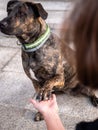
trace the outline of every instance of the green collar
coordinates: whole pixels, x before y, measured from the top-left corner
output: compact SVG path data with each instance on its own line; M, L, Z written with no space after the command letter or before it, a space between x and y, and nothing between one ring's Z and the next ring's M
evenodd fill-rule
M42 47L45 42L46 42L50 35L50 29L48 25L47 26L45 33L43 34L35 41L33 43L23 44L22 47L25 52L31 52L35 51L41 47Z

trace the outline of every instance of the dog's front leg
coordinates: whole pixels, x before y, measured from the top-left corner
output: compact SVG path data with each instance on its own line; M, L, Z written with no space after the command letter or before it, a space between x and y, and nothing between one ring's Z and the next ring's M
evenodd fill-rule
M34 78L34 74L30 66L30 58L23 50L22 53L22 62L24 71L29 78L29 80L30 78L36 91L37 94L39 92L39 88L41 88L41 87L38 81Z
M54 87L58 89L59 90L61 90L64 86L64 76L62 75L57 75L55 76L49 80L47 80L41 90L40 91L42 92L39 92L38 96L42 98L41 100L46 100L50 98L51 97L51 93L52 93Z
M28 69L24 69L24 70L27 75L31 80L35 89L37 94L40 92L40 95L35 98L38 99L40 102L42 100L41 96L42 98L41 94L42 95L41 89L40 91L41 87L38 81L34 79L31 75L29 68ZM44 119L41 113L39 112L37 112L34 117L34 121L39 121ZM34 98L36 95L35 93L35 95Z
M39 91L37 98L39 101L44 100L46 100L50 98L51 96L52 91L54 87L59 88L57 89L62 89L64 85L64 76L62 75L57 75L55 76L49 80L46 81L43 86ZM35 121L39 121L43 119L43 115L42 117L41 113L37 112L39 113L36 113L36 115L34 119Z
M41 94L41 91L40 91L42 87L40 86L39 82L35 79L34 78L31 74L30 71L26 70L28 71L25 70L25 72L27 75L31 80L35 89L37 94L40 92ZM39 95L39 100L41 100L41 97Z

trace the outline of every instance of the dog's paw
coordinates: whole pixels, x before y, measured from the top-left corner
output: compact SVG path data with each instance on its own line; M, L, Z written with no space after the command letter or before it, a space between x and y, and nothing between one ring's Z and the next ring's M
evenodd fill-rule
M35 114L34 121L39 121L44 120L44 119L41 113L39 112L38 112Z
M40 90L40 91L37 96L36 99L36 100L40 101L45 100L49 100L52 94L52 91L51 90L47 90L44 89Z
M43 90L40 90L37 95L36 98L36 100L41 101L43 100Z
M95 107L98 107L98 98L95 96L93 96L90 98L92 103Z

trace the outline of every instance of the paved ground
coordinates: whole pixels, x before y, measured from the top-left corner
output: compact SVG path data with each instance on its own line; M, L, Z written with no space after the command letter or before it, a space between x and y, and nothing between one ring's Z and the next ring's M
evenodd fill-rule
M44 121L43 121L36 123L33 120L34 115L36 111L33 107L29 102L29 100L32 96L34 94L34 90L31 82L27 77L24 72L21 63L21 55L20 46L17 46L17 41L18 40L13 37L9 37L4 35L0 33L0 130L46 130L46 127ZM92 106L88 98L84 97L74 97L70 95L64 94L60 95L57 95L57 99L59 107L59 114L64 125L65 127L66 125L67 130L73 130L75 126L75 124L82 120L92 120L98 117L98 110ZM42 3L48 12L49 16L47 20L48 24L49 24L54 32L54 27L55 29L55 33L59 34L58 31L60 29L60 25L63 17L63 12L65 11L67 15L70 10L72 6L72 2L67 2L63 0L61 1L57 1L51 0L53 1L49 1L41 0ZM6 8L6 4L8 0L3 0L3 1L0 5L0 19L2 19L6 14L5 10ZM37 1L40 2L40 0Z

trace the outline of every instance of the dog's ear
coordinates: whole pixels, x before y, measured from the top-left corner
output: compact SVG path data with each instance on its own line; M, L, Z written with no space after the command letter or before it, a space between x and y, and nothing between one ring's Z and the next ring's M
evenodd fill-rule
M8 16L14 7L15 7L16 3L20 2L17 0L10 0L7 4L7 8Z
M40 3L38 3L34 5L35 11L36 13L37 11L37 15L38 15L44 19L44 20L47 19L48 15L48 14Z
M42 17L45 21L46 18L47 20L48 14L40 3L36 3L36 4L28 2L26 2L27 5L32 7L33 10L37 18L38 17Z

